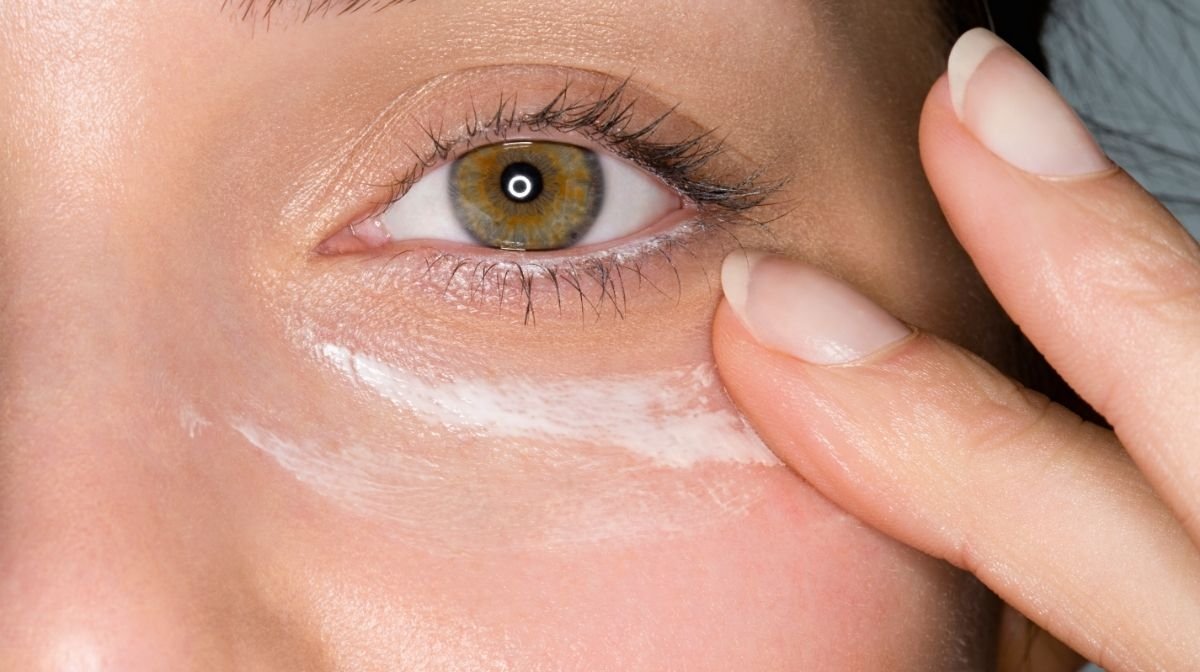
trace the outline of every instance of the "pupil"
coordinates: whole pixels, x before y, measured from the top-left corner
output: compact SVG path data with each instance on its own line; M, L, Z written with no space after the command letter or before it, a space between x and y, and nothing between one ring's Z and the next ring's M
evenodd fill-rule
M501 187L506 197L517 203L527 203L538 198L543 190L543 177L537 167L525 162L516 162L505 167L500 176Z

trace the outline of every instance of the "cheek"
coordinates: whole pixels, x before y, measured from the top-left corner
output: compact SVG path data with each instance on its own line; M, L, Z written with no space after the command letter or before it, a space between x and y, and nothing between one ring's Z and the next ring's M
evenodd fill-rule
M613 484L631 502L608 522L621 533L596 536L599 517L589 520L586 538L562 539L552 546L514 548L487 527L509 525L485 505L477 513L475 547L452 552L397 528L395 521L330 507L266 469L245 471L275 503L270 518L247 511L245 521L255 533L247 553L258 560L258 593L280 601L272 607L303 622L321 623L332 660L363 659L363 651L408 669L561 669L568 660L586 669L932 669L963 661L961 606L972 593L968 580L939 563L881 538L835 508L784 469L710 467L644 477L635 487ZM675 494L697 482L720 482L730 490L757 493L738 510L714 508L712 500L686 501ZM631 535L628 528L638 506L658 506L666 510L642 513L646 520L685 522L676 526L659 525L649 534ZM522 536L558 517L553 502L530 503Z
M574 548L580 545L632 542L716 526L731 517L743 516L766 494L760 476L784 471L725 395L711 363L635 374L608 372L602 376L530 377L516 373L486 376L436 367L413 353L392 364L329 342L310 348L328 367L336 397L365 400L360 413L344 414L351 404L324 404L319 416L311 405L287 404L302 413L244 409L228 419L225 439L247 443L288 481L320 504L383 526L391 538L428 552L449 555Z
M773 469L758 464L678 467L657 458L631 453L628 447L579 441L552 443L477 436L447 439L428 433L404 435L385 447L356 443L352 433L326 440L287 438L241 418L233 424L238 435L258 451L273 480L317 510L329 509L378 527L391 541L437 555L484 555L499 552L539 552L610 543L623 544L711 527L729 518L743 516L765 495L755 475Z
M225 566L236 567L243 594L254 596L253 619L269 614L338 664L366 669L799 669L925 669L972 667L976 621L963 612L986 604L971 581L947 566L886 540L835 508L771 457L744 426L709 371L692 366L704 359L708 329L691 330L660 345L680 358L660 369L613 354L625 371L642 368L637 377L605 376L612 366L582 366L569 377L496 382L527 364L500 369L490 357L464 362L425 322L426 352L410 340L384 350L335 340L336 330L281 340L276 320L250 310L228 321L243 332L221 340L257 345L193 359L197 369L176 374L224 382L180 410L178 421L221 518L195 518L189 526L220 528ZM262 628L252 620L230 628Z

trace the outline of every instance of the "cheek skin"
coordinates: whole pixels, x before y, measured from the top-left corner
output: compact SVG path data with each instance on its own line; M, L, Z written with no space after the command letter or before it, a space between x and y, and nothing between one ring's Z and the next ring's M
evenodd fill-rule
M755 476L782 469L728 399L710 362L666 370L610 371L600 375L567 375L512 369L496 374L470 368L454 343L429 351L414 346L390 353L387 361L334 344L314 342L299 351L317 367L284 388L326 391L344 400L335 407L324 403L320 414L279 411L302 406L264 397L219 413L239 440L252 445L329 505L386 525L394 539L429 553L446 555L481 554L506 550L564 549L684 534L746 513L763 494Z
M924 619L893 618L894 610L916 596L935 613L956 619L964 579L939 564L861 528L783 470L726 476L731 486L761 491L761 498L743 514L665 537L549 549L501 550L456 556L427 552L397 538L388 521L370 520L327 506L295 484L281 485L279 474L268 467L247 472L286 503L271 520L250 514L254 553L269 568L288 568L300 557L310 582L298 593L290 571L267 570L259 576L261 594L274 595L288 613L307 613L324 623L333 658L352 660L366 651L415 669L560 669L573 661L593 669L794 669L798 666L840 669L905 669L916 659L923 670L939 661L960 662L962 654ZM889 647L862 647L863 642L888 641ZM672 487L667 478L645 487Z
M925 669L970 658L959 631L971 583L962 575L874 533L832 506L789 471L781 467L700 462L685 468L649 463L627 449L582 441L573 445L504 441L486 435L455 439L398 411L371 389L356 384L313 352L278 338L278 326L247 305L237 324L257 325L254 356L226 362L241 373L242 399L236 406L199 403L175 421L196 436L188 442L209 482L222 483L220 510L237 523L241 556L255 559L248 592L260 596L259 613L286 614L297 623L317 623L330 660L357 661L367 670L379 660L401 661L415 669L559 669L569 660L596 669L793 669L798 666L840 669ZM331 493L285 465L233 428L236 411L290 444L313 440L322 475L354 470L367 450L372 471L354 474L383 509L353 501L353 488ZM196 363L210 366L214 358L201 356Z
M942 661L955 666L972 654L954 636L970 581L943 565L866 530L782 467L704 462L684 468L648 464L626 449L582 442L570 446L505 442L484 435L450 442L433 427L395 422L394 410L381 414L374 390L337 390L337 369L317 369L321 377L299 378L260 391L274 409L244 403L242 411L273 427L283 442L318 436L325 476L345 466L349 443L369 449L386 467L359 476L385 496L383 509L366 507L308 481L267 453L222 422L229 416L207 410L193 442L198 450L230 457L213 463L232 470L211 478L231 484L226 505L243 527L244 554L256 559L254 594L268 596L263 609L322 624L322 637L336 660L398 660L415 669L559 669L569 660L597 669L793 669L798 666L844 669L928 669ZM276 370L311 371L285 347ZM281 389L320 391L289 400ZM914 601L922 606L921 618L903 616ZM307 407L320 413L288 414L277 409ZM862 642L888 642L887 647L863 647Z

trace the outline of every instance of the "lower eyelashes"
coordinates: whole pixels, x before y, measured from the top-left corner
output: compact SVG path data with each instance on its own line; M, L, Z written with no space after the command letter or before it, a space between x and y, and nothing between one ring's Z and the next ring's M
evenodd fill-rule
M381 275L370 283L379 291L390 287L411 299L421 298L434 310L439 302L452 306L457 315L470 314L476 318L528 325L552 324L561 318L585 325L613 318L660 319L698 299L705 305L720 293L714 276L725 254L757 235L744 236L733 230L738 224L693 216L666 222L662 233L612 249L604 249L582 255L503 251L489 255L480 255L473 247L396 243L397 251L383 258L378 268Z

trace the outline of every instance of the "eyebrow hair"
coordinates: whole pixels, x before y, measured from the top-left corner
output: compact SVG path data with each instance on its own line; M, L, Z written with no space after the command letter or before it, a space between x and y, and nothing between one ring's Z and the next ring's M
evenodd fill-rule
M240 19L245 21L270 20L272 13L288 8L294 9L298 20L302 22L314 17L337 16L353 13L362 10L380 11L392 6L414 2L416 0L222 0L221 12L231 12Z

